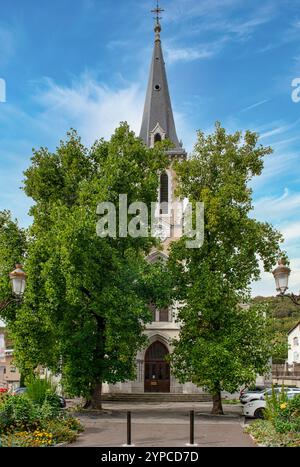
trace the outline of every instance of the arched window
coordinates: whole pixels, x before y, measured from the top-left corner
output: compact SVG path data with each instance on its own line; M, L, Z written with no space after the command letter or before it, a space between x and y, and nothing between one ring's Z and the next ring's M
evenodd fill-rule
M169 183L168 174L165 172L161 174L160 181L160 203L169 203ZM160 213L163 214L167 214L168 212L168 208L167 204L161 204Z
M161 142L162 140L162 138L160 134L158 133L156 133L154 137L154 143Z
M299 342L298 337L294 337L293 341L293 345L296 346L300 345L299 344Z

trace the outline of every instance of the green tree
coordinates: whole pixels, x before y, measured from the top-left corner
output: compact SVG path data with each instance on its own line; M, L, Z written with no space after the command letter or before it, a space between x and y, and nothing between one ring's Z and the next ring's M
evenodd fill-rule
M153 266L146 263L145 256L156 243L154 237L142 238L101 238L96 235L97 205L103 201L119 205L119 194L128 194L128 204L140 200L149 206L155 200L158 187L158 173L168 165L163 143L152 149L147 149L124 122L116 131L109 142L100 140L89 150L84 147L75 131L70 131L66 142L62 142L54 154L43 148L34 152L31 165L25 173L25 192L36 202L30 211L34 219L30 232L30 240L26 261L28 280L24 304L10 323L13 335L18 363L27 373L34 370L40 365L62 374L64 385L69 394L86 397L88 407L101 408L102 382L114 383L134 378L136 352L145 344L144 327L152 319L147 304L151 300L162 304L167 300L165 286L154 287L162 276L163 264ZM134 216L128 214L128 222Z
M0 211L0 301L6 301L11 295L11 289L8 277L13 268L16 263L23 263L27 247L27 234L26 230L19 227L17 221L12 219L11 213L8 211ZM15 310L13 306L3 310L1 317L5 320L15 317Z
M169 264L174 283L174 298L182 303L177 317L182 323L179 340L174 340L174 351L171 357L173 372L181 382L192 381L199 386L207 386L213 397L213 413L222 413L221 390L232 392L238 389L241 385L253 382L257 373L262 374L267 371L272 343L266 307L257 305L247 308L239 305L250 301L249 291L250 283L260 277L259 261L261 260L266 271L270 271L280 252L281 235L268 224L259 222L250 216L252 208L252 193L249 183L253 176L260 175L263 168L263 157L271 153L271 149L257 145L258 135L248 131L243 135L239 132L229 136L218 123L214 133L206 137L202 132L198 132L198 140L191 158L177 163L176 169L179 182L179 196L188 198L191 203L203 202L205 206L204 224L204 245L198 249L187 249L185 236L172 245Z

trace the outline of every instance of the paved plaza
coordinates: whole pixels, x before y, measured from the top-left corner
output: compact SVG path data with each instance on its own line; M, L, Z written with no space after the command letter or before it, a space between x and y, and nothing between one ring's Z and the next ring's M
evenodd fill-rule
M108 402L103 404L103 413L92 412L78 415L85 427L85 431L71 447L118 447L126 443L126 414L129 409L132 413L132 443L138 447L184 447L189 441L189 410L195 410L195 441L199 447L255 447L254 443L250 437L243 432L244 418L240 415L241 411L240 406L224 406L225 415L221 417L213 416L209 414L211 407L211 403L171 403L149 404L134 403L129 404Z

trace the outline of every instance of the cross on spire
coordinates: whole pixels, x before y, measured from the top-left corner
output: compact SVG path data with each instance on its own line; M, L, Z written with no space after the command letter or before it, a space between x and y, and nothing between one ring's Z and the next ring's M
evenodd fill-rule
M159 24L159 20L162 19L159 15L161 15L159 14L165 11L165 10L161 8L160 9L159 2L158 0L157 1L157 5L155 9L151 10L151 13L155 13L156 15L157 16L153 19L156 19L157 24Z

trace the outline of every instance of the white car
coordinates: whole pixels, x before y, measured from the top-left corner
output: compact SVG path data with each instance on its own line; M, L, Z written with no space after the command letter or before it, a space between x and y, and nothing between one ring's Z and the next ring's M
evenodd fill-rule
M275 388L270 388L257 392L248 392L242 395L240 399L241 403L245 404L252 401L259 400L264 400L265 396L266 395L271 396L272 394L273 389L276 395L282 392L282 388L281 387L277 387ZM300 393L300 389L299 388L295 388L285 387L283 392L291 392Z
M244 405L243 409L243 413L246 418L264 418L264 410L266 406L266 400L264 399L257 399L249 402ZM295 388L291 391L289 390L286 394L287 399L290 399L296 396L296 395L300 395L300 391Z
M266 406L266 401L264 400L253 400L253 401L246 403L243 408L243 415L247 418L264 418L264 410Z

